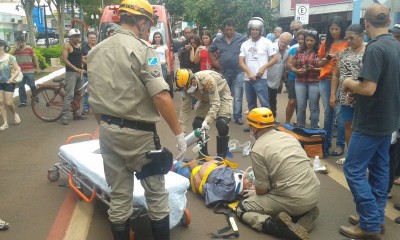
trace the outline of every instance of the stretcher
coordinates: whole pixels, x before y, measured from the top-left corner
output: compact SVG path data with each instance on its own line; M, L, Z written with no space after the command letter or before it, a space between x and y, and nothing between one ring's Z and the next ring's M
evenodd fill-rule
M49 169L47 176L50 182L58 181L61 172L67 175L69 185L78 195L82 199L87 202L92 202L96 197L109 206L109 202L111 189L107 184L105 179L103 163L98 140L93 140L93 136L89 134L83 134L70 137L67 140L67 144L60 147L59 154L60 162L55 164L53 168ZM186 206L186 193L190 184L188 179L170 171L165 177L165 187L169 193L170 219L170 229L180 223L185 226L190 225L190 214ZM134 177L134 183L133 198L134 216L131 217L134 220L146 214L147 205L144 194L144 190L141 185L139 180ZM92 140L71 143L71 141L88 136Z

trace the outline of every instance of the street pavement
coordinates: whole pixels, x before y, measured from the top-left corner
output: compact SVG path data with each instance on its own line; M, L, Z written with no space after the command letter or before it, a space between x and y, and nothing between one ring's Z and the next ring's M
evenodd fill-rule
M107 206L98 200L92 203L86 203L78 199L67 186L67 177L63 174L57 182L50 183L47 178L47 170L59 161L58 154L60 146L64 144L68 136L84 133L93 133L97 127L94 117L91 113L85 121L71 121L67 127L58 122L47 123L36 118L33 114L29 103L27 107L16 108L23 121L18 125L10 124L10 128L0 133L0 218L10 223L10 230L0 232L0 240L48 239L52 240L67 239L107 240L112 239L107 214ZM310 233L311 239L325 240L347 239L338 233L339 225L349 225L347 218L351 214L355 214L355 207L343 174L342 166L334 164L339 157L331 157L321 161L328 166L329 174L317 174L321 184L321 193L319 206L321 214L316 221L314 230ZM186 195L191 218L191 224L187 227L179 225L172 230L171 239L176 240L199 239L210 239L209 233L214 232L226 226L227 222L224 215L218 215L213 213L212 209L206 207L203 200L198 196L189 191ZM398 240L400 235L399 226L393 222L394 218L400 216L400 212L393 209L393 203L400 203L400 186L393 186L393 198L388 201L386 212L386 232L382 239L391 240ZM177 153L174 136L163 119L157 127L163 145ZM241 223L236 219L240 234L239 239L277 239L255 231ZM152 240L151 233L147 218L143 217L135 225L135 239ZM230 122L230 137L243 143L250 140L249 133L242 132L243 126ZM278 120L284 123L284 114L287 101L287 94L283 93L278 96ZM233 161L238 163L240 169L246 169L250 164L250 158L239 153L234 153ZM210 154L216 154L216 133L215 124L211 124L209 150ZM180 106L179 93L175 93L174 102L177 110ZM196 157L189 147L187 157ZM15 104L18 105L18 99L15 97ZM321 123L323 118L321 109ZM244 112L246 107L244 102Z

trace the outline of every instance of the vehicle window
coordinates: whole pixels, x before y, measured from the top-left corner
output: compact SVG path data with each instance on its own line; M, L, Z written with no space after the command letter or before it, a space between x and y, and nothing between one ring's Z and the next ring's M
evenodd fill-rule
M160 22L159 20L155 26L151 27L150 31L150 35L149 40L151 41L153 40L153 36L155 32L160 32L162 36L163 41L165 45L167 44L168 40L166 37L166 28L164 22Z

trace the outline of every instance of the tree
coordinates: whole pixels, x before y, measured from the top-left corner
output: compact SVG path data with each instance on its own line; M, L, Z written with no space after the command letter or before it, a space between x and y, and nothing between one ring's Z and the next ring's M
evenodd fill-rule
M28 38L31 46L36 46L35 35L35 33L33 21L33 10L35 1L33 0L21 0L21 4L25 12L27 20L28 32Z

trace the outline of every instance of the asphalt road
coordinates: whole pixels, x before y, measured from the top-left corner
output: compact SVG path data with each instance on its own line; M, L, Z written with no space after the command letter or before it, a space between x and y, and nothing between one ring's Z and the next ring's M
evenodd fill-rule
M11 124L9 129L0 132L0 217L10 223L10 229L0 233L0 240L51 239L67 239L108 240L112 238L107 217L107 206L99 200L89 204L79 200L68 188L66 175L62 175L58 182L49 182L47 178L47 170L59 161L58 155L59 147L64 144L68 136L84 133L94 133L96 126L93 114L89 114L89 119L82 121L71 121L68 126L62 126L60 122L46 123L36 118L29 107L16 108L22 119L20 126ZM319 206L321 213L315 224L315 229L310 233L311 239L325 239L330 240L347 239L339 234L338 229L339 225L349 225L347 218L349 214L355 214L355 209L351 196L344 178L341 166L335 164L336 158L332 157L321 161L328 165L329 175L318 174L321 184L321 193ZM208 234L226 226L227 222L224 216L214 214L212 209L207 208L201 198L189 191L186 195L188 200L187 207L190 211L191 223L188 227L178 225L171 231L171 239L177 240L198 239L210 239ZM400 203L400 190L399 186L393 186L393 193L394 198L388 201L386 224L386 232L383 239L390 240L398 240L400 235L399 226L392 221L395 217L400 216L400 212L393 209L393 203ZM158 129L163 145L172 150L176 149L172 134L164 121L158 123ZM240 233L240 239L276 239L267 235L254 231L236 220ZM135 235L137 239L152 240L147 218L142 218L137 224ZM242 143L249 140L249 134L242 131L242 126L231 123L230 133L231 139L237 139ZM287 100L287 94L278 95L278 118L282 123ZM233 161L239 163L239 169L245 169L251 164L248 156L243 157L240 153L234 153ZM210 132L209 153L216 154L215 142L216 130L214 124ZM174 99L177 110L180 105L178 93ZM189 156L196 156L192 152ZM19 100L15 99L16 105Z

